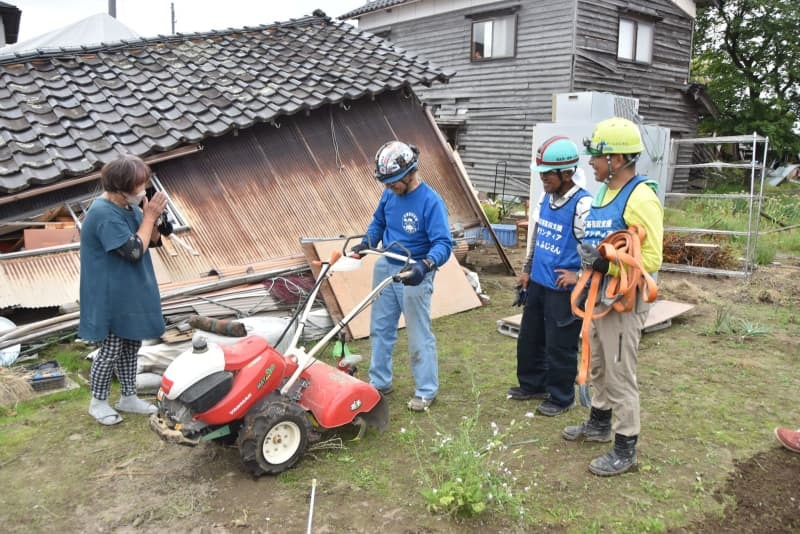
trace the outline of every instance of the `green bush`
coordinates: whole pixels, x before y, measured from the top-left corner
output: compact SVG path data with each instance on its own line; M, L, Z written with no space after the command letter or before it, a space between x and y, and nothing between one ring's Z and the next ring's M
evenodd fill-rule
M776 254L776 250L774 246L761 240L758 243L756 248L755 261L758 265L767 265L773 262Z
M496 224L500 222L500 209L498 206L489 204L483 204L482 206L487 218L491 224Z

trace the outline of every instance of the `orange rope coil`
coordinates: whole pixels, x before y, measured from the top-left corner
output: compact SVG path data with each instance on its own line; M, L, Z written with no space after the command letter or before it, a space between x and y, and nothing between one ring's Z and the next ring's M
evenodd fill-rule
M589 339L592 319L603 317L612 309L621 312L631 312L636 304L637 290L641 292L643 300L648 303L657 300L657 284L642 265L641 243L646 237L645 229L632 224L628 229L615 232L603 239L597 248L600 255L619 267L619 275L607 276L591 269L585 269L571 293L571 307L574 314L582 319L581 338L581 360L576 381L580 385L584 385L588 377L591 355ZM602 311L594 313L605 277L607 279L605 292L600 300L604 303L611 303ZM579 306L581 297L588 284L588 293L583 310Z

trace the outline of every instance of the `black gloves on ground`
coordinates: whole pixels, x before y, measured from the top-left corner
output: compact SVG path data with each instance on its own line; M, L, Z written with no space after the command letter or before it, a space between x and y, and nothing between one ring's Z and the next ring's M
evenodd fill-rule
M430 270L427 264L421 260L406 266L398 273L400 280L404 285L413 286L419 285L423 280L425 276Z

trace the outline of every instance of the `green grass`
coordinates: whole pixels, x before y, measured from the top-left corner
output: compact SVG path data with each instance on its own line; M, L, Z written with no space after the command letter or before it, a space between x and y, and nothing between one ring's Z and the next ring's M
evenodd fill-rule
M390 427L383 435L373 430L356 442L354 429L345 427L324 436L342 439L338 447L310 451L296 467L278 476L253 480L242 470L237 448L214 445L188 449L160 442L150 430L145 417L128 417L119 427L99 427L86 413L88 394L86 387L20 403L12 415L0 416L0 465L7 490L0 494L0 525L21 525L11 531L64 531L140 529L144 531L190 530L209 525L256 531L303 531L311 478L318 480L317 517L333 531L392 531L380 523L386 514L406 530L438 532L533 532L540 530L575 532L664 532L710 514L721 516L734 504L719 492L737 461L775 447L771 428L800 420L800 409L794 402L800 358L800 320L797 313L800 282L755 276L755 282L705 279L667 273L660 280L668 298L696 297L695 293L675 294L687 279L703 290L695 310L673 321L672 327L642 337L638 368L642 413L638 471L609 479L594 477L586 471L589 461L605 452L609 445L565 442L559 435L563 426L583 420L589 411L581 407L556 418L530 416L537 403L506 401L505 390L515 383L515 339L497 333L496 320L520 312L511 306L515 278L483 272L480 279L491 300L488 306L434 320L440 359L441 395L428 413L411 413L404 407L413 390L405 336L401 334L395 354L395 392L389 396ZM42 359L58 359L71 374L87 373L86 347L70 343L41 353ZM479 506L464 514L449 506L431 507L425 493L434 488ZM369 342L362 340L351 344L351 351L369 355ZM107 510L97 506L98 494L111 503ZM770 300L759 296L776 288L781 290ZM484 489L495 486L491 499ZM505 500L497 507L498 490ZM363 379L369 365L360 366Z
M759 233L754 259L758 265L766 265L775 260L777 251L790 255L800 255L800 227L780 232L781 225L788 227L800 224L800 195L794 192L786 192L780 188L766 187L760 211L770 216L770 220L754 212L753 232L757 221ZM734 231L748 231L749 203L743 199L689 198L688 199L670 200L665 208L665 226ZM743 255L747 239L743 236L718 237L724 243L731 245L739 255ZM724 184L711 189L707 193L743 193L736 185Z

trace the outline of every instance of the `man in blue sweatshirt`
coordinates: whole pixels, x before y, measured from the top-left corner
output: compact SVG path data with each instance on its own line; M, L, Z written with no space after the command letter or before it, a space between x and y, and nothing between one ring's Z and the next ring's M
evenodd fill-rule
M370 331L371 349L370 382L385 396L393 390L392 381L393 350L397 340L399 319L402 312L406 323L410 361L415 384L415 393L407 407L414 411L426 411L433 402L439 390L437 343L431 329L430 307L436 269L448 260L452 250L452 243L446 207L440 196L418 177L419 150L414 146L398 141L388 141L376 153L375 178L384 184L385 188L362 243L352 249L357 253L367 247L377 247L380 242L386 247L396 242L407 248L414 262L406 268L412 273L400 283L394 283L387 287L372 305ZM398 273L403 267L403 262L382 256L376 262L373 273L373 286L387 277ZM404 253L399 249L394 249L395 253Z

